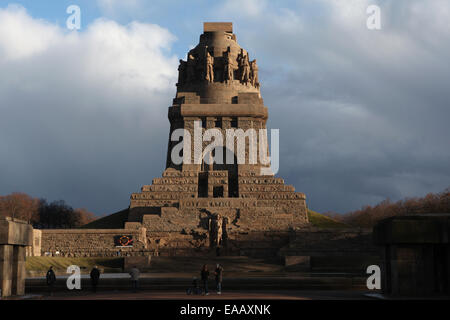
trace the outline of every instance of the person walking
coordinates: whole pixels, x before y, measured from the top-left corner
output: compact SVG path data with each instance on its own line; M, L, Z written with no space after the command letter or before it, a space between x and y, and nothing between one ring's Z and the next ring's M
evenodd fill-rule
M223 271L223 267L219 264L217 264L216 267L215 272L215 276L216 286L217 294L221 295L222 281Z
M129 273L131 277L132 287L133 292L136 292L138 289L138 284L140 273L139 269L135 266L133 266Z
M201 271L201 279L203 283L204 291L204 295L209 295L208 288L208 283L209 273L206 263L203 267Z
M100 277L100 272L96 265L92 270L91 269L90 275L92 287L93 292L96 293L97 289L97 287Z
M197 278L198 277L193 277L192 285L191 287L187 289L187 294L190 295L192 294L197 295L200 293L200 289L199 284Z
M56 276L53 270L53 266L50 266L49 270L47 272L46 276L46 280L48 288L49 294L51 297L53 294L53 288L56 281Z

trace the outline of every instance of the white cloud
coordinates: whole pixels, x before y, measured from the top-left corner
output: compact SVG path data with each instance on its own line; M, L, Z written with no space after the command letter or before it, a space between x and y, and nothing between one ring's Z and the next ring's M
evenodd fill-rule
M98 19L80 32L71 32L44 21L32 18L23 8L11 6L0 10L0 53L0 75L0 145L4 147L0 158L1 194L17 191L24 191L34 195L47 197L51 200L62 198L81 207L95 202L96 206L90 208L99 212L110 212L127 206L129 193L137 189L151 177L161 174L165 159L163 155L168 127L167 109L175 93L176 72L178 59L170 50L175 38L168 30L152 24L133 22L125 26L109 20ZM157 166L149 166L153 161Z
M34 19L27 14L24 8L9 7L0 11L0 50L6 53L6 61L3 61L6 68L9 60L23 60L47 64L49 68L61 73L70 72L69 78L72 83L81 79L104 84L105 83L125 89L137 88L141 87L152 90L165 90L171 86L176 75L177 57L170 54L170 47L175 38L169 31L156 25L133 22L126 26L120 25L113 21L100 19L89 25L86 31L81 33L74 32L68 33L56 26L43 21ZM73 65L77 66L75 71Z
M60 33L57 27L41 20L35 20L28 15L23 7L15 5L11 5L4 9L0 9L0 59L20 59L29 57L43 52L53 43L57 42L60 38Z

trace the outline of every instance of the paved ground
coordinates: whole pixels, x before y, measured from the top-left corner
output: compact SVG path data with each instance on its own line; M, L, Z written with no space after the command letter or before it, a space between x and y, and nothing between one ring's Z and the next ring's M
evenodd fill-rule
M193 300L240 300L245 299L268 300L337 300L363 300L372 299L364 295L367 292L357 291L290 291L275 291L241 292L237 291L225 292L218 296L213 290L209 296L195 295L187 295L183 292L169 291L156 291L158 292L145 291L136 293L124 291L118 291L91 293L86 291L76 292L66 292L56 293L52 296L44 295L31 295L25 298L31 299L54 300Z
M229 278L240 278L244 279L253 278L287 278L291 279L310 278L317 278L321 277L325 278L330 277L345 277L349 278L354 277L361 277L361 274L338 272L302 272L290 273L286 272L280 273L271 273L255 272L239 273L227 272L226 275ZM150 273L141 273L139 278L158 279L162 278L166 279L168 278L181 279L191 279L199 276L199 272L195 273L171 272L159 273L161 272L152 272ZM129 279L130 277L129 273L101 273L101 279ZM45 272L40 275L28 276L27 279L45 279ZM66 273L56 274L58 279L66 279L70 276ZM81 274L81 279L89 279L91 275L87 274Z

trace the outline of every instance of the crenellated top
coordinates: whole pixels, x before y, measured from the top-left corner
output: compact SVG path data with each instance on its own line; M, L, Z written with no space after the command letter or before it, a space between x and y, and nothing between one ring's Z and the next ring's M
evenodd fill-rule
M183 93L187 92L194 93L199 96L201 100L206 102L218 100L230 103L241 93L259 93L260 84L258 80L258 67L256 63L256 59L250 60L249 53L244 49L240 47L236 40L236 36L232 32L232 23L204 23L204 32L200 37L199 44L194 48L188 52L187 61L180 60L179 71L179 76L177 86L177 93Z

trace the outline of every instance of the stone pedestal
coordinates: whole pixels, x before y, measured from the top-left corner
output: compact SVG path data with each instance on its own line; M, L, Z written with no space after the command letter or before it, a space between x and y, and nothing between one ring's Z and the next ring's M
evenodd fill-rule
M25 292L25 280L26 276L25 269L25 265L26 247L32 245L33 229L28 223L20 220L2 217L0 220L0 285L2 297L7 297L13 295L23 295Z
M418 296L423 297L433 295L450 295L450 245L449 241L450 231L450 214L424 214L390 218L382 221L374 227L374 237L375 243L382 246L382 254L383 262L381 267L382 273L382 290L385 294L397 296Z

